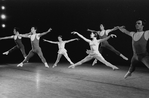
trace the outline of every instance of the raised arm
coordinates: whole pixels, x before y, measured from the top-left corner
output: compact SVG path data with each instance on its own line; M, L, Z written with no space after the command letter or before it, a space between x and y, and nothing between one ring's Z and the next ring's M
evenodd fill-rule
M77 38L73 39L71 39L64 42L68 43L76 40L80 40Z
M102 42L107 40L112 37L113 38L114 37L118 37L114 34L109 35L108 37L101 39L99 39L99 42Z
M14 38L13 34L12 36L4 37L0 38L0 40L7 39L13 39Z
M86 38L77 32L73 31L72 34L76 34L81 38L87 42L90 42L90 40Z
M134 33L135 32L131 32L127 30L126 30L124 26L120 26L122 27L118 27L119 30L124 33L132 37L132 36Z
M42 39L46 42L53 43L54 44L58 44L60 42L49 41L50 40Z
M40 37L48 33L53 29L51 28L49 28L49 30L45 32L41 33L40 32Z
M109 33L118 29L118 26L117 26L112 29L107 29L106 31L106 35L110 34Z

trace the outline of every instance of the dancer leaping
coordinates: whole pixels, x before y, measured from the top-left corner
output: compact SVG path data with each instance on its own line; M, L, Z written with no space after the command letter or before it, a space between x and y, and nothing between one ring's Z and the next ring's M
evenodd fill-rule
M109 39L110 37L114 38L112 37L116 37L116 35L112 34L109 36L103 39L96 40L98 39L96 38L94 33L91 33L90 38L91 36L92 40L90 40L86 38L77 32L72 32L72 34L76 34L84 40L89 43L90 47L91 50L89 50L87 51L88 55L89 56L87 56L82 60L68 67L71 68L75 68L75 66L81 65L81 64L86 62L94 58L105 64L107 66L112 68L114 70L119 68L115 66L105 60L98 50L99 44L104 41Z
M44 39L44 41L55 44L58 44L59 51L58 52L57 59L53 66L53 68L57 66L58 62L59 62L62 55L64 55L64 57L68 60L70 64L74 64L68 56L67 51L65 48L65 44L79 39L75 38L77 39L66 40L68 41L63 41L61 36L58 36L58 42L55 42L47 40Z
M126 34L130 36L131 38L132 36L132 44L133 52L133 56L131 60L131 64L128 71L125 75L124 78L126 78L132 75L132 74L135 70L136 65L139 61L140 62L144 63L147 67L148 69L149 67L149 57L146 46L147 46L147 42L149 38L149 30L145 31L143 31L143 26L144 28L143 22L140 20L137 21L135 26L137 31L135 32L131 32L125 29L124 26L119 27L120 31L121 31Z
M47 66L49 69L49 67L44 57L40 47L39 45L40 37L46 34L52 30L51 28L46 32L40 33L36 33L36 31L35 27L32 27L31 30L32 31L28 34L24 34L20 36L27 38L30 38L32 47L32 49L27 56L21 63L16 66L19 67L19 66L22 67L24 63L28 62L29 58L30 59L36 52L44 64L46 68Z
M6 37L4 37L0 38L0 40L5 39L14 39L14 40L16 44L14 47L7 51L3 53L3 55L7 55L12 52L12 51L16 49L20 49L22 53L24 58L26 57L26 55L24 46L22 42L22 38L19 33L16 29L15 27L13 31L14 35Z
M112 51L121 57L125 60L128 60L128 58L126 57L112 46L113 45L110 45L108 41L103 41L102 43L101 41L101 46L99 48L100 53L102 53L104 47L105 48L106 48ZM106 38L109 34L109 33L118 29L117 27L112 28L114 29L109 29L105 30L103 24L101 24L100 27L101 31L98 31L87 29L87 31L96 32L99 36L99 38L103 39L101 38ZM97 62L97 60L95 59L92 65L96 64Z

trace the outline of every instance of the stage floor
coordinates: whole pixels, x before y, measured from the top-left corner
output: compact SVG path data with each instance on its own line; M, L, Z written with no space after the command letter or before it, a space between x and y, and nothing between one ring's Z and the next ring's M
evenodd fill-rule
M146 68L139 68L134 72L132 76L127 79L123 79L123 77L127 71L128 69L128 65L127 67L121 66L117 66L121 69L114 71L112 69L101 64L98 64L93 67L86 64L79 66L74 69L68 69L69 64L67 63L65 64L59 63L57 67L53 68L45 68L43 64L41 63L29 63L27 64L26 64L22 67L17 68L16 65L18 64L14 64L0 65L0 98L149 98L149 70ZM48 65L52 66L52 63Z

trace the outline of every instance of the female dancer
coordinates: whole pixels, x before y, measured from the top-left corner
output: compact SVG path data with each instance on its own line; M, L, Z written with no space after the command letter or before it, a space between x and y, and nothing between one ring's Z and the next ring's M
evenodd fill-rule
M0 40L5 39L14 39L14 40L16 44L14 47L7 51L3 53L3 55L7 55L11 52L16 49L20 49L25 59L26 55L24 45L22 43L22 39L21 41L22 38L19 33L16 29L15 27L13 33L14 31L14 35L6 37L4 37L0 38Z
M30 38L32 47L32 49L27 56L21 63L16 66L19 67L19 66L22 67L24 63L28 62L29 58L30 59L36 52L44 64L46 68L47 66L49 69L49 67L44 57L40 47L39 45L40 37L46 34L52 30L51 28L46 32L40 33L36 33L36 31L35 27L32 27L31 30L32 31L28 34L22 34L21 36L23 37Z
M111 45L110 45L108 41L103 41L102 43L101 41L101 46L99 48L100 53L102 53L104 47L105 48L106 48L112 51L121 57L125 60L128 60L128 58L126 57L117 50ZM110 32L111 32L118 29L117 27L112 28L114 29L109 29L105 30L103 24L101 24L100 27L101 31L97 31L88 29L88 31L95 32L99 35L99 38L103 39L101 38L106 38ZM95 59L92 65L93 65L98 62L97 61L96 59Z
M119 30L124 33L130 36L131 38L132 36L132 44L133 52L133 56L131 60L131 64L128 71L125 75L124 78L126 78L130 76L131 76L131 75L135 70L136 65L138 62L142 62L143 63L149 68L149 57L146 46L147 46L147 42L149 38L149 30L145 31L143 31L143 22L140 20L139 19L136 23L136 27L135 25L137 32L133 32L127 31L124 27L124 26L119 27Z
M82 60L68 67L71 68L75 68L75 66L81 65L81 64L86 62L94 58L97 59L103 63L107 66L112 68L114 70L119 68L106 61L100 53L99 54L98 48L100 43L104 41L109 39L111 37L116 37L116 35L112 34L109 36L103 39L96 40L98 39L96 38L94 33L91 33L90 38L91 36L92 40L90 40L86 38L77 32L72 32L72 34L76 34L84 40L89 43L90 47L91 50L89 50L87 51L88 55L89 56L87 56Z
M58 62L59 62L62 55L64 55L64 57L68 60L70 64L74 64L68 56L67 51L65 48L65 44L71 42L72 41L79 40L77 39L73 39L65 41L63 41L61 36L58 36L58 42L55 42L47 40L44 39L44 41L55 44L58 44L59 51L58 52L57 59L53 66L53 68L57 66Z

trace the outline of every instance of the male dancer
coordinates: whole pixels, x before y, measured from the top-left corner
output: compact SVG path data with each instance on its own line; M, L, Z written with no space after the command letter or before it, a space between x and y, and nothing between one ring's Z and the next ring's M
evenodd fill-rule
M47 40L44 39L44 41L55 44L58 44L59 51L58 52L57 59L54 65L53 64L53 68L57 66L58 62L59 62L62 55L64 55L67 60L68 60L70 64L74 64L68 56L67 51L65 48L65 44L71 42L72 41L79 40L77 39L73 39L65 41L63 41L61 36L58 36L58 42L55 42Z
M132 32L128 31L124 28L124 26L119 27L119 30L124 33L132 37L132 44L133 52L133 56L131 60L131 64L128 71L125 75L124 77L125 79L130 76L131 76L131 75L135 70L136 65L139 61L143 63L149 68L149 57L146 46L147 44L147 42L149 38L149 30L145 31L143 31L143 22L140 20L137 21L135 26L137 31L136 32Z
M13 33L14 31L14 35L6 37L4 37L0 38L0 40L5 39L14 39L14 40L16 44L14 47L7 51L3 53L3 55L7 55L11 52L16 49L20 49L25 59L26 55L24 45L22 43L22 39L21 41L22 38L19 33L16 29L15 27Z
M126 57L118 51L112 46L109 44L107 40L102 42L101 41L101 46L99 48L100 53L102 53L104 47L105 48L106 48L112 51L121 57L126 60L128 60L128 58ZM87 29L87 31L96 32L99 36L99 38L103 39L101 38L106 38L110 32L111 32L118 29L117 27L112 28L114 29L109 29L105 30L103 24L101 24L100 27L101 31L98 31ZM96 59L95 59L92 65L93 65L98 62L97 61Z
M32 27L31 30L32 31L28 34L22 34L21 36L23 37L30 38L32 47L32 49L27 56L21 63L16 66L19 67L19 66L22 67L24 63L28 62L29 58L30 59L36 52L44 64L46 68L47 66L49 69L49 67L44 57L43 58L43 54L39 45L39 43L40 37L46 34L52 30L51 28L46 32L40 33L36 33L36 31L35 27Z
M96 38L94 33L91 33L90 38L91 36L92 40L90 40L86 38L77 32L72 32L72 34L76 34L84 40L89 43L90 47L91 50L89 50L86 52L90 55L87 56L82 60L68 67L71 68L75 68L75 66L81 65L81 64L86 62L94 58L97 59L103 63L107 66L112 68L114 70L119 68L115 66L105 60L98 50L99 44L104 41L109 39L111 37L116 37L116 35L112 34L109 36L103 39L96 40L98 39Z

